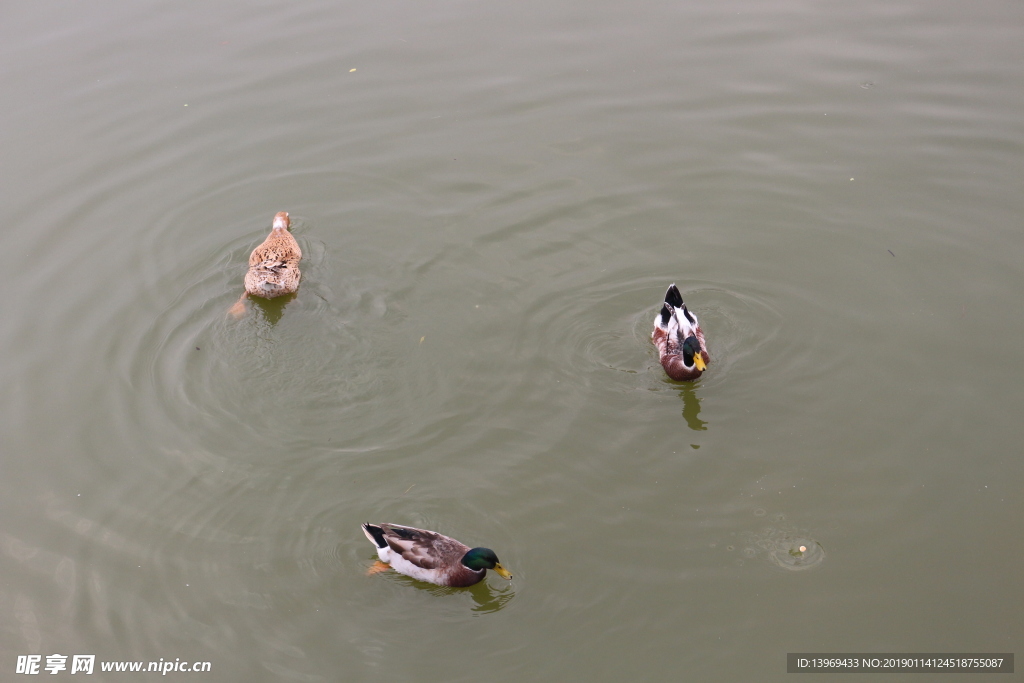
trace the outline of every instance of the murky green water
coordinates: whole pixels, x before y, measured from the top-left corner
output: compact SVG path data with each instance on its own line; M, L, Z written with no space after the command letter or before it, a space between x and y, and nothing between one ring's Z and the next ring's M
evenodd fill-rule
M1024 7L1018 2L563 3L386 2L20 4L0 10L4 279L0 509L0 670L11 677L21 654L95 654L98 661L210 661L212 672L168 677L245 681L786 680L786 652L1012 652L1021 650L1021 421L1024 174ZM494 550L517 577L456 591L389 574L364 575L376 556L358 527L365 520L424 526ZM240 293L247 258L278 210L288 210L305 257L298 297L254 306L240 322L224 315ZM674 280L706 330L713 364L692 386L667 381L648 338L664 287Z

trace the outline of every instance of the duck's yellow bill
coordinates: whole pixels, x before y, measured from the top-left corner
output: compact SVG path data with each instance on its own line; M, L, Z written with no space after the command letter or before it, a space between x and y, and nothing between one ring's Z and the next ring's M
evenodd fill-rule
M511 581L513 577L511 573L509 572L498 563L494 566L493 570L501 577Z
M697 369L703 372L706 368L706 365L703 359L702 354L699 353L694 355L694 364Z

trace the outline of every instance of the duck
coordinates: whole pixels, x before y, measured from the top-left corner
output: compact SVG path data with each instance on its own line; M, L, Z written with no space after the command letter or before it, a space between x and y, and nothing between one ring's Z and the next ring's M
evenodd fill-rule
M260 297L269 299L297 292L301 275L298 265L303 254L297 242L290 232L290 220L288 212L282 211L275 215L271 232L263 242L252 251L249 260L249 267L244 279L245 291L228 312L237 319L245 313L245 299L250 296Z
M493 550L482 547L471 548L456 540L437 532L389 523L374 524L364 523L362 529L367 538L374 544L381 562L389 564L391 568L404 575L441 586L458 587L472 586L483 580L489 568L510 582L513 576L502 566ZM383 565L376 571L382 571L388 567Z
M688 310L675 283L668 287L660 313L655 319L652 340L659 352L660 362L671 379L678 381L691 381L700 377L710 361L703 332L695 315Z

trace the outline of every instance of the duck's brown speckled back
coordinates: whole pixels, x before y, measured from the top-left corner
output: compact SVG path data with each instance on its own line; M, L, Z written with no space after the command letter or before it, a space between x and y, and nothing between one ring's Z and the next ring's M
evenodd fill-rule
M229 315L239 319L245 312L245 300L249 295L268 299L297 292L301 275L298 265L302 255L299 245L289 231L290 222L288 213L282 211L275 215L271 234L250 254L249 267L244 279L245 291L240 298L229 310Z
M301 273L298 266L302 253L298 243L288 230L289 218L287 212L280 212L275 216L273 229L264 242L253 250L249 260L249 268L244 281L248 295L270 298L292 293L298 290Z

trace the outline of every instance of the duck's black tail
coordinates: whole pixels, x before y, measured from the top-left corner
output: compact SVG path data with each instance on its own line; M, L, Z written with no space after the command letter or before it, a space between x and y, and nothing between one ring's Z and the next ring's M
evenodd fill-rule
M675 308L679 308L683 306L683 299L676 285L673 283L668 288L665 295L665 303L666 303Z
M367 538L379 548L384 548L388 546L387 542L384 536L384 532L382 528L365 522L362 526L363 531Z

